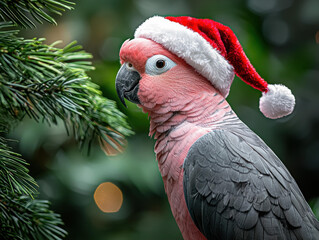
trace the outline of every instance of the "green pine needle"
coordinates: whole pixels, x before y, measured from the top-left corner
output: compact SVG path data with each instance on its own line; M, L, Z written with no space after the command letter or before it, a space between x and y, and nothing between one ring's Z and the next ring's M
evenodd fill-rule
M36 191L36 181L28 174L29 170L25 167L28 165L24 160L20 158L20 155L11 151L7 145L4 138L0 137L0 183L2 190L6 189L6 192L10 192L11 194L15 193L29 195L31 198Z
M66 10L72 10L74 3L69 1L61 0L0 0L0 19L7 21L11 21L15 24L25 28L32 28L36 26L34 22L42 23L43 20L56 25L56 21L48 13L53 13L59 15Z
M13 239L30 240L40 239L57 240L63 239L68 233L60 227L63 223L59 215L49 210L49 202L44 200L35 200L27 196L19 194L15 194L3 192L2 188L0 188L0 222L1 224L0 239L5 240Z
M90 143L95 137L102 138L106 135L110 137L120 144L124 142L124 137L132 133L126 122L125 117L116 107L114 102L103 97L97 85L93 83L86 73L87 70L93 69L89 60L92 56L83 51L80 46L73 42L69 44L64 48L59 48L55 47L56 43L49 45L44 44L44 39L24 39L16 37L17 31L13 31L7 32L4 30L12 25L0 23L0 107L3 112L9 112L11 118L22 119L25 114L37 121L45 121L51 124L56 124L59 117L63 120L68 132L72 132L81 145L85 143Z

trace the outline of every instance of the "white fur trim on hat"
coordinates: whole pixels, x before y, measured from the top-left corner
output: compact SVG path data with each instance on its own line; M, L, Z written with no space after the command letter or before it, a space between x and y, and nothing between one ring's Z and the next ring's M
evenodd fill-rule
M260 102L259 107L261 112L267 117L273 119L280 118L284 116L288 115L293 111L295 104L295 98L290 89L285 86L280 84L276 84L272 85L268 84L268 92L264 93L262 97L260 98Z
M226 98L229 92L229 90L235 74L233 66L215 49L199 34L180 24L158 16L156 16L148 19L138 27L134 34L135 38L141 37L150 39L160 44L165 48L184 60L203 76L207 78L220 93Z

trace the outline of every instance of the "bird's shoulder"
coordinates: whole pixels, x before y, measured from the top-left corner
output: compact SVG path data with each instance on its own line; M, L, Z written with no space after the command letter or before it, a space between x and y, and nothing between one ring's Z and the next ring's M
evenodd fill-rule
M284 165L268 146L244 124L233 128L213 130L200 138L192 145L184 162L184 187L185 199L190 213L196 225L208 239L265 239L269 236L279 236L277 239L319 239L312 236L312 232L319 232L315 228L319 229L318 224L310 208L304 198L295 181ZM289 236L280 238L280 236Z

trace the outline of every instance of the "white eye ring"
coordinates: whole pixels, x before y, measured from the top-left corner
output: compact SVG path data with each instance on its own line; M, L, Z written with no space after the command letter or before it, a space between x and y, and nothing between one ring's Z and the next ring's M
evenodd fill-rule
M145 73L151 75L159 75L166 72L175 66L177 64L167 57L163 55L154 55L147 60L145 67Z

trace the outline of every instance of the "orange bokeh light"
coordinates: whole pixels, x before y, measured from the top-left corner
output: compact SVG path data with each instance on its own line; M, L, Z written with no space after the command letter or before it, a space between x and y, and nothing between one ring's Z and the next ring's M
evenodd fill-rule
M94 193L94 199L96 204L99 208L102 211L107 213L118 212L122 205L123 201L123 195L121 190L114 184L110 182L104 182L97 187Z

